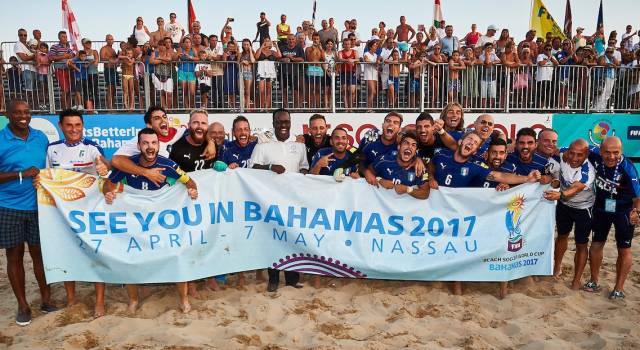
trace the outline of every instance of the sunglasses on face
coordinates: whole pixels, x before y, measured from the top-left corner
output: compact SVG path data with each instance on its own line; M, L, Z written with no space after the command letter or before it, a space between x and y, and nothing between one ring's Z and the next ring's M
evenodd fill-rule
M480 123L482 125L493 126L494 124L495 123L485 120L481 120Z

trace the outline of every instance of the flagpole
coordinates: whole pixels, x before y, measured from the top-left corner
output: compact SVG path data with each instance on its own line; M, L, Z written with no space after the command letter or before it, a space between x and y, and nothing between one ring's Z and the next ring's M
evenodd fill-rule
M535 0L531 0L530 3L530 12L529 10L530 15L530 19L529 30L531 30L533 26L533 11L533 1Z

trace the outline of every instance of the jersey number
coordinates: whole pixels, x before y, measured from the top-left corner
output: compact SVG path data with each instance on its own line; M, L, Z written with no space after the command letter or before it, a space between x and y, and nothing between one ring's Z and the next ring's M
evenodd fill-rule
M452 176L451 174L448 174L445 179L445 185L449 185L451 184Z
M205 160L196 160L194 161L195 165L194 170L202 170L204 166L205 162Z

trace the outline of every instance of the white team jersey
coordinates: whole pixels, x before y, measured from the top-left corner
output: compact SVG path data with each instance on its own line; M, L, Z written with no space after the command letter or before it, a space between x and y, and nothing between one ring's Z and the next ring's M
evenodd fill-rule
M593 207L595 200L595 195L592 187L595 177L595 170L592 164L587 159L579 168L572 168L568 163L561 159L558 175L558 179L560 180L561 190L565 190L571 186L575 182L581 182L587 186L579 193L565 201L563 199L563 203L570 207L578 209L587 209Z
M158 155L168 158L171 150L172 145L180 139L184 134L187 128L170 128L168 137L159 137L159 141L160 147ZM122 146L116 151L114 155L121 155L129 157L141 153L137 146L137 136L129 141L123 142Z
M97 175L95 164L95 159L100 155L104 156L103 149L96 143L90 140L84 138L78 142L73 144L68 144L61 140L49 144L47 150L46 164L48 168L61 168L74 171Z

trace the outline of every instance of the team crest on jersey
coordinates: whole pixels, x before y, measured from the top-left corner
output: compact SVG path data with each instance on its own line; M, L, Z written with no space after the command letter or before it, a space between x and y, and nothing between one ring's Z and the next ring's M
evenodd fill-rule
M460 172L461 176L467 176L469 173L469 168L467 167L461 167Z
M408 171L407 177L409 182L411 182L415 181L416 177L416 176L415 172L411 171L409 173Z
M365 133L364 137L367 142L374 142L379 139L380 135L380 133L378 129L370 129Z
M523 194L516 194L509 200L505 217L505 224L509 233L508 238L507 250L511 252L516 252L523 248L524 243L523 236L520 226L522 217L522 212L524 209L524 204L526 200Z

